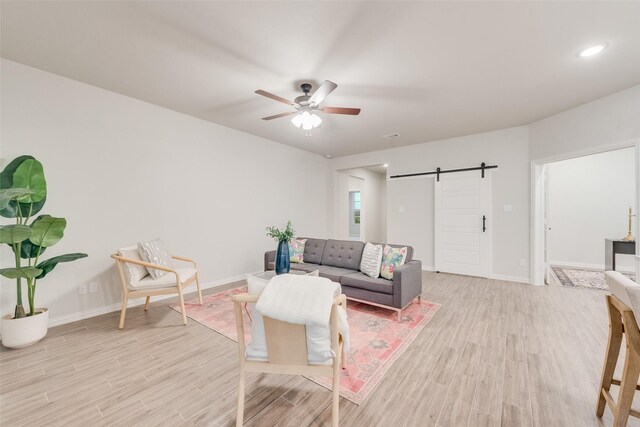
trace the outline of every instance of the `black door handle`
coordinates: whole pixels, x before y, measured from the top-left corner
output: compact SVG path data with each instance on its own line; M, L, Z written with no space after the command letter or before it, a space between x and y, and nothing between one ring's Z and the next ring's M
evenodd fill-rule
M483 220L482 231L485 232L486 232L486 217L487 216L483 215L482 220Z

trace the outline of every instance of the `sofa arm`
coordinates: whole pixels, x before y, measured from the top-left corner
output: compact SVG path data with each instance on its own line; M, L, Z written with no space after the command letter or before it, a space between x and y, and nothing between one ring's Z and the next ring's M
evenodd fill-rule
M393 305L397 308L403 308L422 293L422 263L418 260L413 260L395 269L393 276Z
M269 265L270 262L275 262L276 255L276 251L274 250L272 251L265 252L264 257L264 271L266 271L270 270Z

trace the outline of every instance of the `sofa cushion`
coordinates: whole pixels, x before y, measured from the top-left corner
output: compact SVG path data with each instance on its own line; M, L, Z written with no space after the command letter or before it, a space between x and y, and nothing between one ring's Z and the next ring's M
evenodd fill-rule
M300 263L304 262L303 255L305 246L307 239L297 239L295 238L290 240L289 244L289 249L290 263Z
M341 277L345 275L350 274L355 272L354 270L345 268L329 266L325 265L315 265L315 269L319 270L320 277L324 277L341 284Z
M322 258L322 264L325 265L349 269L357 271L359 268L362 254L365 244L359 241L337 240L329 239L331 240L327 240Z
M410 246L406 245L390 244L386 243L382 242L384 243L373 243L377 245L382 245L383 247L386 245L390 246L393 248L399 248L406 247L407 249L405 261L405 263L407 263L413 260L413 248Z
M406 247L398 248L394 248L390 246L385 245L383 252L383 257L380 272L380 276L386 279L391 280L393 279L394 270L401 266L405 264L407 249Z
M340 281L341 285L382 293L389 294L393 294L393 282L382 278L372 278L360 272L343 275Z
M307 263L321 264L323 254L327 240L323 239L307 238L301 238L307 240L305 246L304 250L303 261Z
M382 261L383 249L383 245L375 245L371 243L366 243L363 252L360 265L360 271L370 277L374 278L378 278L380 275L380 270Z

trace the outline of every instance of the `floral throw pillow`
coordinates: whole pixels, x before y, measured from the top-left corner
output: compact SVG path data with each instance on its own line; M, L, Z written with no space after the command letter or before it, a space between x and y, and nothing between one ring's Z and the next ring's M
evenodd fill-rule
M304 253L305 246L307 239L292 239L289 243L289 247L290 263L303 263L304 261L303 257Z
M407 251L407 247L395 248L385 245L383 252L383 256L382 263L380 271L380 275L385 279L392 280L393 276L394 270L405 263Z

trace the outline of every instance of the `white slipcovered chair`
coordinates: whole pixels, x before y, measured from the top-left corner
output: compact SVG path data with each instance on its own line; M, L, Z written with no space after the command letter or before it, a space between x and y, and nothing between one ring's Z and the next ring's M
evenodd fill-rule
M119 249L117 253L110 255L115 260L121 281L123 292L123 301L118 329L123 329L128 302L130 298L146 297L144 311L148 310L151 296L171 294L178 294L182 313L183 324L187 325L187 319L184 301L184 289L195 282L198 291L199 303L202 304L202 296L196 263L192 259L175 255L170 257L174 260L192 264L190 267L175 267L158 265L143 261L140 257L136 246ZM147 268L165 271L164 275L156 279L148 275Z

